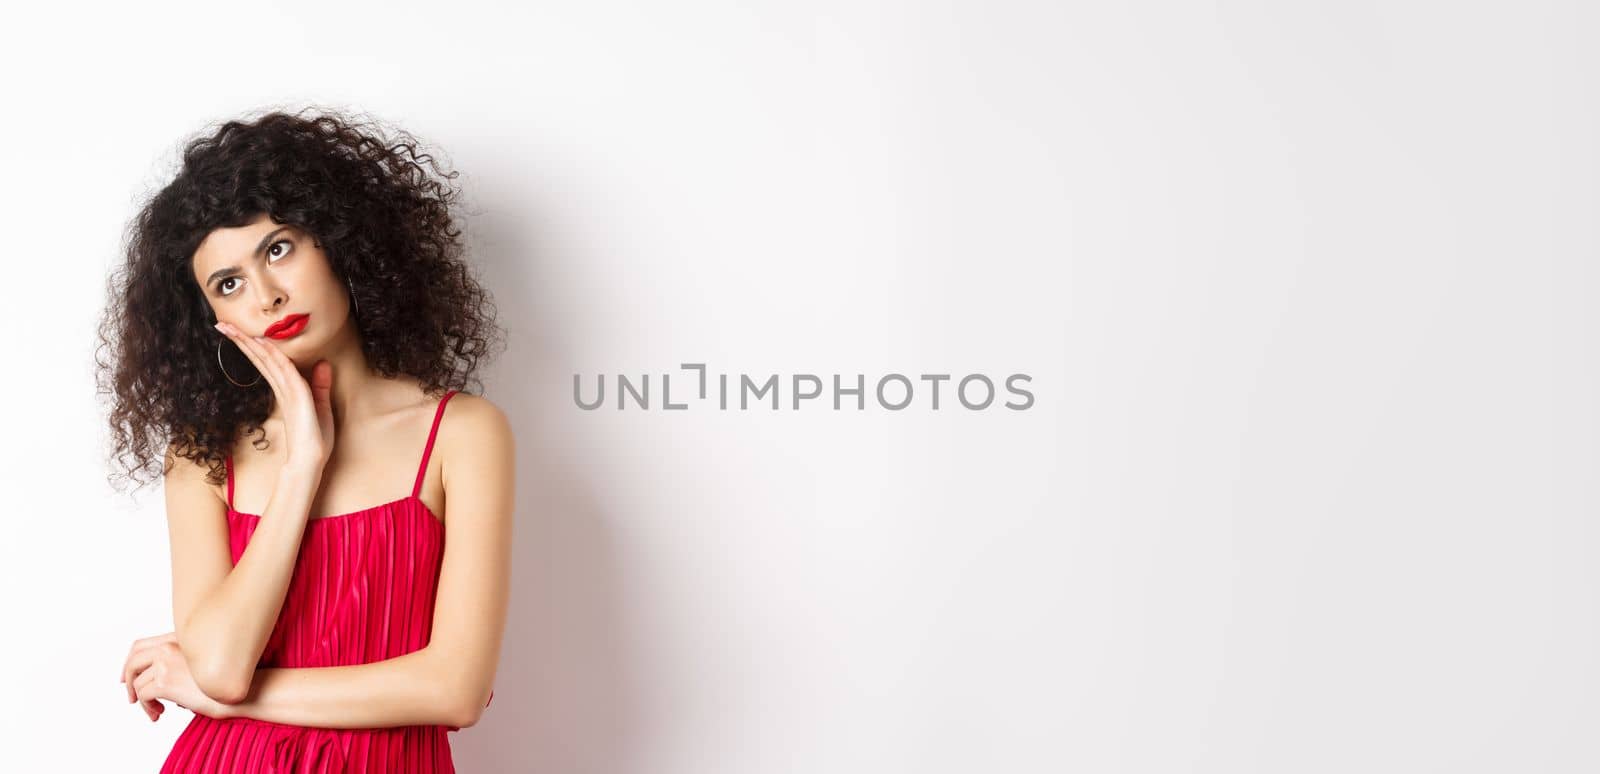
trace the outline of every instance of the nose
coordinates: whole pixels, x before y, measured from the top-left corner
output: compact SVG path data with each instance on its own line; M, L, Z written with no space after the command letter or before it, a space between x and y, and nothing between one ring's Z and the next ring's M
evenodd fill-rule
M270 313L287 302L286 294L282 289L269 283L258 280L256 284L258 291L258 302L263 312Z

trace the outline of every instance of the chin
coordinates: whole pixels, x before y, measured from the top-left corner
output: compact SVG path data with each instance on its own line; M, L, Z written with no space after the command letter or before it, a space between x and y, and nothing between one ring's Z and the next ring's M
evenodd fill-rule
M308 367L316 362L320 357L319 353L321 349L320 342L308 342L302 337L296 337L286 340L272 340L288 358L298 366Z
M333 331L319 330L320 335L313 334L308 330L292 338L274 342L300 368L309 368L318 361L329 357L329 353L338 345L342 331L338 330Z

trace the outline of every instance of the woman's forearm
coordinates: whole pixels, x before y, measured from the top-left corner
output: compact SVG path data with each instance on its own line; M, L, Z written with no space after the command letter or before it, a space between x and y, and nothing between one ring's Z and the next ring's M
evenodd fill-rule
M269 503L237 564L184 621L175 622L178 639L196 682L207 694L226 702L241 700L251 684L259 660L280 613L305 532L310 505L320 479L320 470L281 470Z
M243 701L223 706L227 717L246 717L287 724L329 728L378 728L413 725L471 726L479 715L459 688L454 672L443 665L437 653L425 648L383 661L347 666L294 668L262 668L255 671L255 679Z

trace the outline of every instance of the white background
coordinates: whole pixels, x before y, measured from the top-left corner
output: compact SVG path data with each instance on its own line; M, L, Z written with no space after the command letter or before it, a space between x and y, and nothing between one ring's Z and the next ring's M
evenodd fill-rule
M125 225L144 196L169 180L177 144L209 123L265 106L317 103L365 111L414 131L462 173L475 264L497 299L510 350L486 376L488 396L513 416L520 448L513 611L493 703L479 724L451 736L461 771L644 774L1079 772L1578 772L1598 769L1596 530L1596 10L1579 2L865 3L727 2L35 6L10 12L3 76L5 414L1 746L7 771L156 771L189 714L177 708L152 725L115 680L132 639L171 630L168 548L159 486L127 496L106 484L104 409L92 392L94 330ZM718 374L1030 373L1034 408L833 411L825 400L796 411L578 411L572 374L664 373L702 361Z

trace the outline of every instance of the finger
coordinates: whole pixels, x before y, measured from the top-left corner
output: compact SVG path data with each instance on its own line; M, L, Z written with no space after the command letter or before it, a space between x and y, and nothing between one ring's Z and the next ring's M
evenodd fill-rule
M318 415L324 426L333 426L333 414L331 404L331 394L333 379L333 368L331 363L325 360L320 360L312 366L311 372L310 389Z
M265 337L258 337L256 342L273 366L278 370L280 377L280 382L293 390L297 399L309 399L312 395L306 379L300 372L297 366L272 339Z
M152 648L168 640L176 641L176 632L170 632L165 634L135 640L123 665L118 681L124 684L130 704L136 700L133 685L133 679L153 661Z
M148 670L141 674L135 682L135 691L137 700L144 702L157 698L152 673L153 670Z
M175 636L175 632L170 634L157 635L136 639L130 647L130 652L138 650L158 644L170 636Z
M153 669L143 674L136 684L137 696L142 710L154 721L163 709L160 699L163 698L152 674Z
M286 414L293 414L308 409L304 408L309 402L309 410L331 425L332 421L331 401L324 411L318 406L316 396L308 380L289 356L271 339L260 337L255 342L261 349L278 375L277 385L280 389L277 394ZM315 366L313 366L313 378L315 378ZM324 400L331 400L331 395Z
M309 382L314 396L324 400L330 397L333 380L333 368L331 362L324 359L316 362L313 366Z
M134 701L133 688L137 677L146 671L154 659L154 650L150 648L144 648L130 655L124 667L123 681L129 691L129 702Z
M252 337L251 342L272 372L275 380L274 385L281 402L285 404L287 409L311 399L310 390L305 378L300 374L299 369L274 341L267 337Z
M143 649L135 648L129 652L122 667L122 671L120 677L120 681L124 683L130 683L133 676L139 655Z
M123 675L125 679L130 676L129 671L130 667L142 663L148 663L152 656L154 649L167 643L176 641L176 634L172 634L149 637L136 640L131 647L124 664Z
M124 685L127 690L130 702L134 701L133 694L133 690L134 680L143 669L144 665L131 656L130 660L125 664L122 679Z

